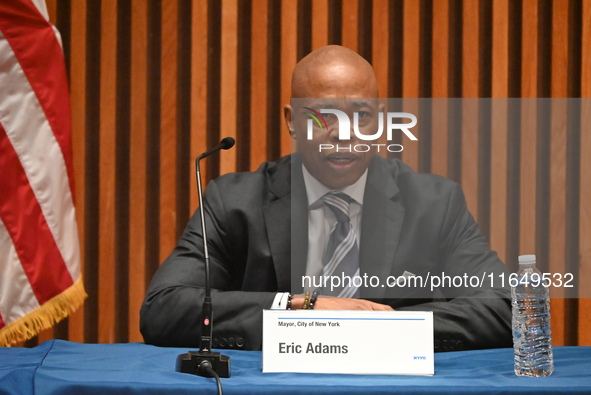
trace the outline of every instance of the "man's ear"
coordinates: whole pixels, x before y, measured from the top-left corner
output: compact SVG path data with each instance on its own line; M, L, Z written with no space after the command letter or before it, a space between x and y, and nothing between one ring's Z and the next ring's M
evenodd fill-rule
M284 107L284 117L288 131L292 138L292 140L296 138L294 126L292 120L292 109L291 105L287 104Z

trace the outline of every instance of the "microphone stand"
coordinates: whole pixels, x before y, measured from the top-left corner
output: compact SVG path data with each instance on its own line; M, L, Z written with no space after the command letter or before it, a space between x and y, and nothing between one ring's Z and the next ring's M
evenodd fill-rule
M222 149L226 150L232 147L235 142L233 138L227 137L222 140L218 146L208 151L197 157L195 162L196 170L196 178L198 190L199 206L204 249L205 273L205 296L202 308L201 336L200 341L200 350L178 355L176 363L176 371L186 373L207 377L215 377L215 374L223 378L230 378L230 358L217 352L212 352L212 338L213 322L210 281L210 268L206 229L201 181L200 160Z

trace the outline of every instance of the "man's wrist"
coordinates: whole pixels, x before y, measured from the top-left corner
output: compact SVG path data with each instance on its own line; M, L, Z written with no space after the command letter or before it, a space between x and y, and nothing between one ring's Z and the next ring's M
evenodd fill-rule
M297 295L293 295L291 301L291 309L294 310L302 309L303 308L304 300L305 299L303 294L299 294Z

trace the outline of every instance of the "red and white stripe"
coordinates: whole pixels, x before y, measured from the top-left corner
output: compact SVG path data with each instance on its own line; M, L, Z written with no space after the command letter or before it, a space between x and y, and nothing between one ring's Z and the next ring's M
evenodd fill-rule
M66 73L63 52L54 28L48 22L44 2L27 0L0 0L0 7L0 329L30 312L72 285L80 276L79 246L74 206L70 111Z

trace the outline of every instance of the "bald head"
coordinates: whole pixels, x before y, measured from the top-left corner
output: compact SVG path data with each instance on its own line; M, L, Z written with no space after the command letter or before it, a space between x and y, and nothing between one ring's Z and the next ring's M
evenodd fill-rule
M302 59L295 67L292 78L292 98L335 97L379 97L377 82L373 68L365 59L355 52L342 46L332 45L315 50Z
M378 129L379 112L383 111L379 99L378 86L374 71L368 62L352 50L339 46L327 46L314 51L301 60L297 65L292 75L292 103L284 105L284 117L289 131L305 169L317 180L330 189L340 189L353 184L365 173L375 153L374 149L358 151L349 147L358 141L357 137L344 142L343 148L339 150L340 119L337 125L335 116L330 116L322 110L338 110L354 120L362 133L370 135ZM317 114L322 119L321 123L310 111ZM317 120L317 125L311 122L312 118Z

